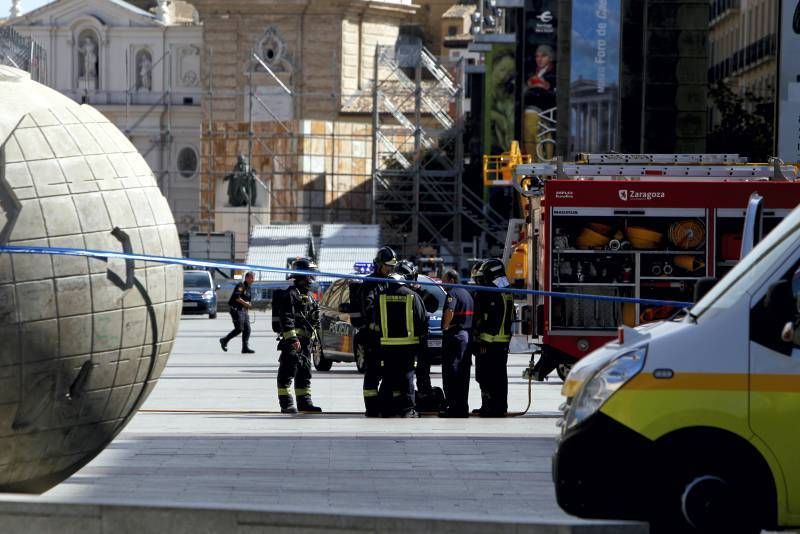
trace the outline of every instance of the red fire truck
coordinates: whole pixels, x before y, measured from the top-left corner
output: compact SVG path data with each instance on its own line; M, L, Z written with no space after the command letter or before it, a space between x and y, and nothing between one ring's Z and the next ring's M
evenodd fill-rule
M528 258L528 288L563 293L669 301L692 302L698 281L721 278L739 260L744 217L749 198L754 191L763 197L763 234L769 231L800 202L800 184L795 166L746 164L736 155L613 155L586 155L579 164L524 164L515 166L513 184L528 203L527 250L533 251ZM555 368L564 377L572 363L614 338L620 325L635 326L668 318L680 310L674 306L571 298L533 297L523 309L523 329L542 350L534 374L541 379Z

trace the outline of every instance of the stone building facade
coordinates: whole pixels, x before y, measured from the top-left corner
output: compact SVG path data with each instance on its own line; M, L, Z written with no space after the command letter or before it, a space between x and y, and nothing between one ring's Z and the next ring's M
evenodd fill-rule
M126 134L144 157L157 177L160 188L167 198L180 230L185 231L199 228L200 171L200 128L202 121L202 93L200 64L202 41L202 28L196 19L196 11L184 2L174 2L169 6L162 2L159 10L146 11L128 3L116 0L59 0L7 21L19 34L31 37L47 52L47 81L50 86L78 102L92 104Z
M709 27L709 78L712 83L722 81L730 86L733 91L740 94L749 93L774 105L777 70L777 25L779 2L772 0L712 0Z
M204 139L201 156L205 165L202 202L208 222L216 231L231 230L237 235L236 257L243 257L249 228L256 224L276 222L371 222L371 123L370 102L376 45L395 45L401 26L414 21L416 7L408 0L369 2L362 0L229 0L194 0L204 26L203 81L211 96L204 101ZM260 180L259 199L251 208L233 208L227 200L225 176L231 171L239 154L247 154Z

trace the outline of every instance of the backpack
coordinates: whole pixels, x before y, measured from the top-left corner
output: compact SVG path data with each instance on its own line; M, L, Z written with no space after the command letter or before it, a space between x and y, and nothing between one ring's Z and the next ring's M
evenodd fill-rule
M282 333L282 329L280 319L280 315L281 311L276 306L277 303L282 303L286 301L286 299L290 299L287 289L273 289L272 301L273 305L271 322L273 332L278 334Z

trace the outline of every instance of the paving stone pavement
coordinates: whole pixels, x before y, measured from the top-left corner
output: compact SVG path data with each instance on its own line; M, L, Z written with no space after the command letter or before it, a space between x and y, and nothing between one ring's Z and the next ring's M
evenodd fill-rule
M159 383L143 410L106 450L74 476L42 496L24 498L33 502L75 502L103 504L222 506L244 509L350 513L375 512L446 518L472 518L526 521L549 520L574 522L556 504L550 474L550 458L555 446L557 404L561 403L559 379L535 385L532 415L503 419L367 419L362 416L361 379L353 364L335 364L331 373L315 372L312 385L315 402L327 410L353 414L284 416L272 413L236 413L249 411L272 412L278 409L276 394L277 352L267 313L257 313L252 342L256 355L240 355L238 341L232 342L228 353L222 353L216 340L230 328L229 321L183 316L174 352ZM529 358L521 355L510 358L510 409L522 410L527 402L527 381L520 378ZM474 407L480 400L476 382L472 381L470 398ZM169 413L162 410L220 410L216 413ZM435 366L434 383L441 384L440 368Z

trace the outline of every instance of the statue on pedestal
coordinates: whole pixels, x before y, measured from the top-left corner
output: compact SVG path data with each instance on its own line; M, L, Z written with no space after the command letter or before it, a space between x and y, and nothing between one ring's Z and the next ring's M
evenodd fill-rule
M98 67L97 45L93 37L86 35L81 40L79 47L79 77L89 88L94 89L97 87Z
M248 161L244 154L239 154L237 163L232 172L224 177L224 181L228 181L228 188L227 192L230 206L235 207L251 206L255 205L256 199L256 178L255 174L249 167Z

